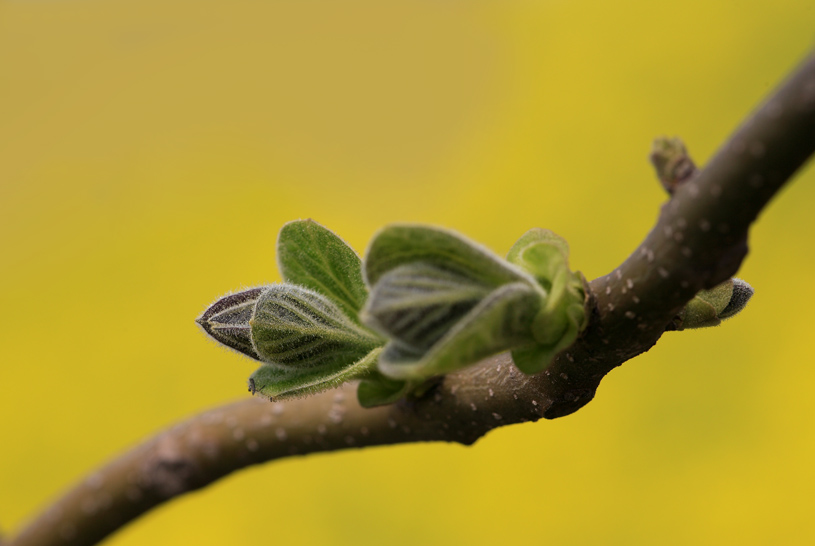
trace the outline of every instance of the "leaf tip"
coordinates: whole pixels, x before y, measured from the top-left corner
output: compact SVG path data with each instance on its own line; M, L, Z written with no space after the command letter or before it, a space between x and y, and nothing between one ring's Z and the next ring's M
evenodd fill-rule
M210 338L231 349L239 352L256 360L261 360L253 346L251 336L250 322L256 304L266 287L256 287L221 297L204 311L195 321Z

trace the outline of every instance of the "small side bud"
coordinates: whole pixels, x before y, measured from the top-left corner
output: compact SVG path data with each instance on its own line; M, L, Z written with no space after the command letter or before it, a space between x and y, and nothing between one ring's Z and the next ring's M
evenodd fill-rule
M733 288L731 299L728 304L719 314L719 318L723 320L734 316L743 310L755 292L751 285L742 279L732 278Z
M667 192L672 196L680 185L692 178L697 172L697 168L688 153L682 140L678 138L659 137L653 141L650 159L656 171L657 176Z
M224 345L257 360L262 360L254 348L252 342L250 321L253 315L256 304L265 288L258 287L225 296L213 303L196 321L209 336Z
M678 315L674 321L673 326L678 330L701 328L720 325L721 321L734 316L744 309L755 291L748 283L740 279L733 278L709 290L702 290L692 299Z

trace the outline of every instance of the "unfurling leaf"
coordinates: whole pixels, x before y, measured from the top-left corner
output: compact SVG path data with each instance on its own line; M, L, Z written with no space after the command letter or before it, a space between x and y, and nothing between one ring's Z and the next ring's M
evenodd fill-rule
M546 230L531 230L510 251L509 260L503 260L480 245L446 230L423 226L403 226L384 228L372 242L365 260L366 281L372 286L370 297L362 313L363 322L388 337L389 342L379 359L379 371L392 378L417 381L456 370L502 351L514 349L525 350L522 369L530 373L544 369L555 354L572 343L585 325L583 278L568 270L568 247L563 239Z
M581 273L570 271L568 264L568 243L552 231L535 228L524 234L513 246L506 259L532 274L547 291L545 302L534 319L532 329L536 342L536 346L520 348L512 352L514 362L523 372L531 374L541 372L547 367L556 354L572 344L587 323L585 281Z
M702 290L693 297L679 313L674 321L675 330L701 328L720 325L721 321L734 316L744 309L754 292L753 288L747 283L740 279L732 278L718 285L710 290Z
M531 322L545 294L533 277L474 242L447 230L425 226L397 225L382 229L371 243L365 259L365 278L372 287L370 297L361 315L364 323L388 337L389 342L379 360L379 370L388 377L419 382L430 377L458 369L513 346L520 339L526 344L532 341Z
M549 291L553 279L558 273L568 268L568 258L569 250L567 242L562 238L549 230L534 228L525 233L512 247L507 255L507 261L520 267L535 277L542 286Z
M354 321L358 321L357 315L362 307L367 296L367 290L362 278L361 261L356 252L334 233L321 225L311 220L298 220L285 224L279 234L277 244L277 259L282 276L286 282L303 286L327 296L335 303Z

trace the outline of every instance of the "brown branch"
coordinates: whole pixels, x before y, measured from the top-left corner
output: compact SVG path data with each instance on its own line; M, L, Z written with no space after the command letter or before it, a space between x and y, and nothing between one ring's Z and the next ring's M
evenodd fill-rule
M254 398L211 410L185 421L149 440L88 477L25 529L12 544L16 546L63 544L92 545L162 502L202 487L234 471L251 465L289 456L369 446L424 441L445 441L471 444L490 429L509 424L537 420L542 416L542 404L537 402L531 379L517 370L507 355L499 355L461 373L449 376L423 399L370 409L361 408L357 403L354 385L285 403L274 403Z
M423 441L446 441L471 444L492 428L546 417L553 418L572 413L591 400L602 378L612 369L653 346L681 307L700 289L709 288L734 275L747 251L747 229L765 205L815 150L815 57L810 57L728 141L705 169L680 186L663 209L656 226L630 257L610 274L590 282L593 312L590 324L573 347L560 354L549 370L532 378L519 373L506 353L447 377L423 398L368 410L357 405L353 386L286 403L271 404L252 399L217 408L183 422L140 445L84 480L20 533L13 546L42 546L54 544L92 545L164 501L202 487L238 469L283 457L364 446Z

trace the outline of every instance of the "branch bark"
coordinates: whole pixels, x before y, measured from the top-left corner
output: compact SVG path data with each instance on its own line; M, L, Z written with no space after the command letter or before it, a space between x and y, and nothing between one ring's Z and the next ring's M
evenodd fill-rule
M641 244L616 270L589 283L593 310L589 326L573 346L559 355L547 372L531 377L519 373L505 353L445 378L423 398L367 410L358 406L352 385L304 399L272 404L252 398L208 411L166 430L89 476L32 522L10 544L16 546L41 546L59 544L92 545L164 501L202 487L238 469L284 457L350 448L421 441L448 441L469 445L494 427L567 415L591 401L602 378L615 367L652 347L684 304L702 288L710 288L734 275L747 252L747 230L762 209L815 150L815 55L811 57L745 122L700 173L680 187L662 209L658 222Z

